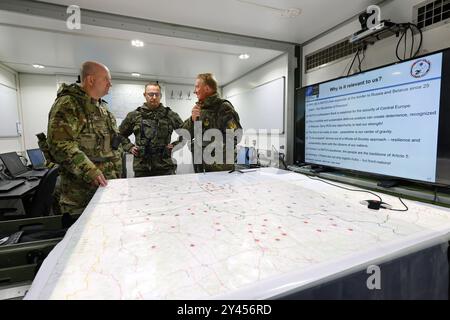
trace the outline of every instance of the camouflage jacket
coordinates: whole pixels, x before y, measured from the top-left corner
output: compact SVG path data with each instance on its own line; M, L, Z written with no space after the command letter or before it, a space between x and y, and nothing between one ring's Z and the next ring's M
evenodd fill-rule
M58 91L56 99L49 113L48 132L47 140L49 151L54 161L61 165L61 175L90 183L101 173L108 179L108 172L101 171L96 164L103 167L109 163L108 167L112 167L117 172L121 172L121 150L113 150L111 144L113 136L118 134L115 117L107 109L104 100L96 101L86 94L78 84L67 85L63 83Z
M48 168L52 168L56 166L56 163L53 162L52 157L49 151L48 143L47 142L47 138L45 134L41 132L41 133L36 134L36 135L38 139L38 145L40 149L43 153L45 157L46 161L45 164Z
M219 171L228 170L234 166L231 164L226 165L226 154L225 135L227 129L242 129L240 122L239 116L230 102L226 100L221 99L218 93L206 98L201 105L200 121L202 122L202 135L209 129L217 129L221 131L223 135L223 155L224 157L223 162L224 166L220 164L206 165L208 171ZM184 123L182 128L189 131L192 139L194 138L194 123L190 116ZM236 159L236 146L239 141L235 137L234 142L234 159ZM191 139L191 151L194 151L194 143ZM205 140L203 143L203 150L208 144Z
M120 125L119 130L120 134L126 139L128 143L124 144L124 150L129 152L134 145L130 141L128 138L131 134L135 135L136 146L142 148L146 146L151 146L155 148L165 148L170 142L173 131L178 129L182 126L183 122L177 113L171 110L171 109L160 104L156 109L152 110L144 105L129 113Z

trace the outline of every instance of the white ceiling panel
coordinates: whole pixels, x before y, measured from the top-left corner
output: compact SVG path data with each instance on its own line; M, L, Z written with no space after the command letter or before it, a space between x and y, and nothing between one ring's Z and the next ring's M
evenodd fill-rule
M20 72L60 74L77 74L79 66L85 60L95 60L105 63L115 77L129 78L132 72L137 72L142 75L141 79L149 79L182 84L192 84L197 74L203 72L214 72L222 85L228 83L284 53L274 49L263 49L249 43L244 44L252 47L240 46L241 42L227 42L233 44L223 44L196 40L123 30L83 24L81 30L67 30L64 19L23 14L9 11L0 11L0 61ZM301 43L330 28L364 10L368 5L381 2L377 0L181 0L167 0L163 1L143 0L45 0L34 3L45 2L61 5L79 5L81 9L85 9L210 30L293 43ZM142 48L135 48L130 45L131 39L141 39L146 45ZM238 55L245 52L251 56L249 60L239 60ZM32 63L43 64L47 68L38 70L31 67Z
M43 2L68 5L79 5L83 9L99 11L169 23L255 37L295 43L302 43L365 10L369 5L382 2L378 0L163 0L127 0L44 0Z
M77 74L79 66L83 61L90 60L100 61L108 66L115 77L130 78L132 72L140 73L142 79L149 79L175 83L192 84L197 74L204 72L213 72L222 85L233 80L282 54L281 51L222 44L184 39L92 26L84 26L80 31L68 31L65 27L64 22L50 19L8 12L0 11L0 62L20 72L60 74ZM139 39L145 43L143 48L132 47L130 41L134 39ZM242 52L250 55L250 59L246 60L237 59ZM32 64L46 65L45 69L37 70L33 68Z

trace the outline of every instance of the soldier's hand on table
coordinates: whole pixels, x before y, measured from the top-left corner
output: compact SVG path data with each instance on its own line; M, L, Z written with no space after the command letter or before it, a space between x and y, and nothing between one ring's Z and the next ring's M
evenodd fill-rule
M192 121L196 121L200 116L200 112L201 108L197 103L193 108L192 111Z
M131 151L131 152L134 156L138 156L139 148L137 146L133 146L135 147L132 147L130 151Z
M95 186L99 186L106 187L107 185L107 181L103 174L101 174L95 178L92 183Z

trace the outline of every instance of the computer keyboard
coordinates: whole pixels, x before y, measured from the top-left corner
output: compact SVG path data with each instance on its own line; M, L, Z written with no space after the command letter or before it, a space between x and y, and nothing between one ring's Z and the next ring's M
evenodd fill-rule
M18 231L9 236L4 237L1 239L0 240L0 245L5 245L14 244L18 243L23 233L23 231Z

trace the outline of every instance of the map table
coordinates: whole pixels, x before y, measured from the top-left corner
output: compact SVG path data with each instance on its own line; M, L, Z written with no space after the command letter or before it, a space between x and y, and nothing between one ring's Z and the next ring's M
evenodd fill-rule
M98 189L85 211L43 263L25 299L266 299L335 279L380 263L448 241L450 237L450 209L404 200L410 209L406 212L369 209L359 201L377 198L369 194L344 190L299 174L271 168L265 168L243 174L224 172L115 180L110 180L107 187ZM397 198L382 194L383 201L398 209L404 208Z

